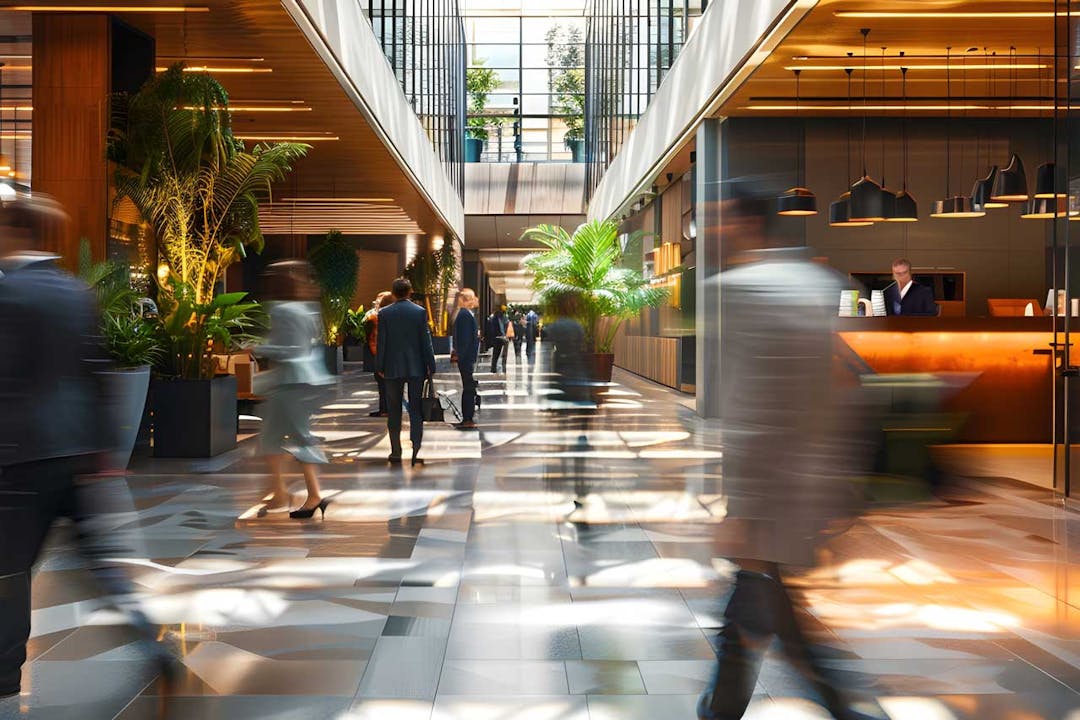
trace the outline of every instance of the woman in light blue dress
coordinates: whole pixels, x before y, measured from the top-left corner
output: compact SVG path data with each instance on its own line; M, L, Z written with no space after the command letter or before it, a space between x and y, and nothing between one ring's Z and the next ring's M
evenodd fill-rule
M267 458L271 475L271 496L265 511L289 507L290 497L282 475L282 466L288 454L301 463L308 496L300 508L289 513L291 518L311 518L317 509L323 516L329 501L322 497L316 467L328 461L310 430L310 417L320 404L321 387L336 382L325 367L321 317L317 299L319 295L306 261L294 260L275 263L268 268L265 280L266 296L276 299L265 303L272 324L267 343L257 349L257 355L271 359L271 369L259 376L259 392L266 398L260 435L260 453Z

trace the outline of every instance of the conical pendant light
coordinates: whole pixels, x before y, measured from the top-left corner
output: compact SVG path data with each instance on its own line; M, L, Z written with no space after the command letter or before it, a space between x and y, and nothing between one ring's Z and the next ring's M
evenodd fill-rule
M867 95L866 90L867 72L866 55L867 39L870 29L864 28L860 30L863 36L863 101L864 105L862 123L862 177L850 187L850 219L857 222L872 222L881 221L885 219L882 201L882 187L870 177L867 170L866 155Z
M1033 198L1029 201L1025 212L1021 215L1021 219L1050 219L1080 216L1080 210L1069 210L1067 197L1063 196L1055 198Z
M947 219L981 217L985 215L985 211L972 209L970 196L951 195L951 66L951 45L947 50L946 72L947 76L947 141L945 187L945 197L941 200L935 201L931 218L949 218Z
M999 172L993 186L991 194L991 202L998 203L1024 202L1029 199L1027 182L1023 164L1019 156L1013 153L1007 166ZM1015 47L1011 47L1010 52L1012 59L1010 71L1013 75L1012 83L1013 87L1012 93L1015 97Z
M803 156L805 144L804 140L805 130L799 122L800 77L801 69L795 69L796 92L795 113L796 123L799 140L796 155L796 186L788 190L778 198L778 215L787 216L808 216L817 214L817 206L816 197L811 191L804 187L803 170Z
M888 218L888 222L918 222L917 202L908 190L908 157L909 153L908 146L906 82L908 67L901 67L903 95L902 140L903 162L903 168L902 189L895 195L895 209L892 217ZM901 58L905 54L901 52Z
M1067 194L1055 191L1058 184L1056 181L1056 164L1053 162L1045 162L1038 167L1037 172L1036 187L1034 198L1039 199L1065 198Z
M829 213L829 224L833 227L865 227L873 224L867 221L853 221L850 216L850 192L845 192L837 200L830 204ZM851 123L850 115L847 121L847 156L845 172L845 179L850 171L851 161ZM851 76L854 68L844 68L847 75L848 93L848 108L851 109Z

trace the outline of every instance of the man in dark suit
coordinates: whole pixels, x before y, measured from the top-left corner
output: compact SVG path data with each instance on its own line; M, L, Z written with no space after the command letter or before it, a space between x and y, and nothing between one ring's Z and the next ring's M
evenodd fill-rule
M465 288L458 295L459 309L454 321L453 332L453 341L462 383L462 422L456 425L457 429L466 430L477 428L474 418L476 399L476 383L474 377L474 371L479 352L479 324L472 310L479 304L473 290Z
M487 320L486 335L489 345L493 351L490 371L493 375L497 372L500 356L502 357L502 372L506 373L507 351L508 339L506 333L510 322L505 311L505 307L499 307Z
M18 200L0 207L0 523L4 528L0 547L0 698L18 695L31 619L31 570L54 520L63 515L75 521L78 547L103 590L125 611L140 637L139 646L160 664L158 670L175 673L175 659L156 640L157 632L136 603L134 588L117 560L135 555L137 539L119 526L136 524L130 492L119 470L103 467L114 439L104 409L110 402L94 369L103 358L97 336L99 320L92 291L82 282L59 268L54 255L37 252L45 223L61 222L62 212L48 200ZM0 700L0 715L5 715L5 703Z
M939 309L934 299L932 288L915 282L912 278L910 262L904 258L898 258L892 264L894 283L886 288L884 292L884 297L887 315L920 316L938 316Z
M409 301L412 291L410 280L399 278L393 282L391 290L396 302L379 310L377 349L375 369L385 380L391 453L388 459L391 463L400 463L402 455L401 441L402 403L406 384L408 388L412 465L420 464L418 457L423 435L422 391L425 378L435 374L435 358L425 309Z
M527 360L531 365L535 360L535 354L536 342L539 336L539 316L534 310L530 310L525 317L526 327L525 339Z

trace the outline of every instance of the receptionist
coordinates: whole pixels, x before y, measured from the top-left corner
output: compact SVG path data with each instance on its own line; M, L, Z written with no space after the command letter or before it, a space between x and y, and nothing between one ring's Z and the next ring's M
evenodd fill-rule
M939 308L934 299L932 288L914 281L911 272L911 263L905 258L898 258L892 262L893 283L886 287L884 294L887 315L912 316L938 316Z

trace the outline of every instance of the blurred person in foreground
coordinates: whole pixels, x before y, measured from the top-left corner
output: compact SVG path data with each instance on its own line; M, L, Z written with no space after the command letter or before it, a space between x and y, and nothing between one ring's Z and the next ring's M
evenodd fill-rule
M379 311L378 336L378 353L376 359L376 373L381 375L385 380L388 411L388 428L391 451L387 461L396 465L402 461L401 431L402 423L402 405L406 384L408 388L412 465L424 464L418 457L423 437L423 408L422 397L424 380L433 376L436 369L435 360L426 309L410 301L413 289L410 280L399 278L392 283L394 302Z
M465 287L458 294L458 308L453 325L453 343L462 385L462 421L455 426L461 430L477 429L474 417L477 395L477 390L474 372L479 353L479 326L473 310L478 306L478 300L474 291Z
M371 307L365 315L364 320L368 325L367 343L373 359L377 356L378 326L378 314L379 310L394 301L391 291L381 291L377 295ZM369 413L369 417L388 417L388 410L386 400L385 382L379 374L375 372L375 378L378 390L378 409Z
M268 341L257 349L257 353L272 360L271 369L260 375L260 395L266 397L263 425L260 431L260 448L269 465L271 475L270 498L261 515L271 511L289 509L291 498L284 481L281 468L287 456L291 455L302 465L307 493L305 503L288 514L293 519L310 519L317 510L323 516L330 501L322 497L316 467L328 461L311 432L311 416L319 406L322 386L333 384L336 380L327 372L323 352L321 315L318 302L319 294L306 260L289 260L275 263L269 266L264 277L264 287L271 326Z
M856 508L853 478L864 454L856 427L859 412L846 390L833 380L834 320L846 278L825 265L811 261L807 247L744 252L737 266L720 275L725 335L720 361L724 450L723 489L728 501L726 520L717 528L721 552L740 568L724 613L724 626L718 636L718 669L709 687L699 699L697 714L703 720L732 720L742 717L752 698L763 656L774 638L779 640L785 656L813 687L828 711L841 720L886 717L872 704L863 711L827 675L820 658L804 637L796 608L785 586L783 566L813 566L817 549L833 521L852 520Z
M103 361L95 299L89 287L59 267L56 255L40 252L40 239L48 225L66 221L57 204L38 196L0 205L0 528L0 697L18 695L31 625L31 571L53 522L59 517L69 517L76 525L78 548L102 588L140 634L139 648L157 664L167 682L175 678L179 662L171 651L156 640L158 632L141 610L132 583L120 564L139 555L137 536L118 527L134 527L135 511L122 468L105 468L113 437L103 410L110 402L93 370Z

